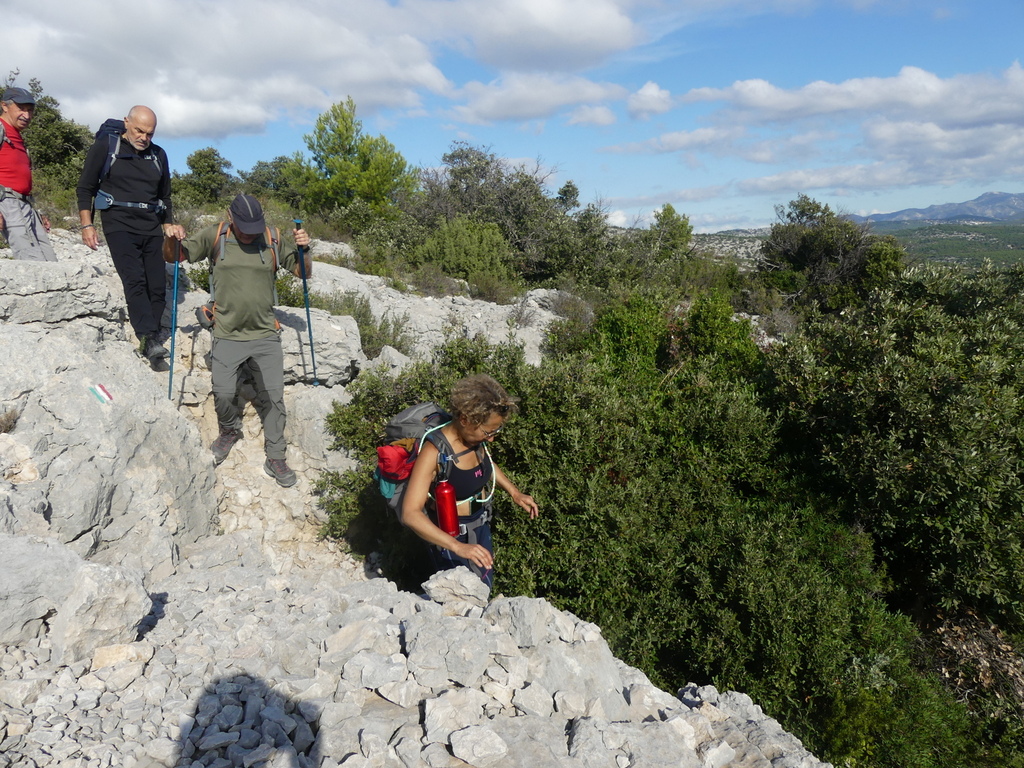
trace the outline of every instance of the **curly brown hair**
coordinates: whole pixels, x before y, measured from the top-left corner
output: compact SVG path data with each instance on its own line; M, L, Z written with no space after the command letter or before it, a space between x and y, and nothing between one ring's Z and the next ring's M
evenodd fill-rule
M450 411L455 420L464 417L467 423L475 426L486 422L492 414L497 413L504 417L510 416L518 411L517 399L510 396L498 382L487 374L477 374L462 379L453 386L450 401Z

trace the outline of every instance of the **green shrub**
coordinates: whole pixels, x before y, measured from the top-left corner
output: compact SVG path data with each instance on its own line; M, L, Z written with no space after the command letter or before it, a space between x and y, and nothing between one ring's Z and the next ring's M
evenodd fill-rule
M670 690L694 679L748 692L821 755L864 765L925 767L958 764L941 756L969 752L963 713L935 682L920 677L911 663L916 635L906 620L889 614L882 599L888 581L875 566L872 540L826 514L784 502L804 495L777 472L776 418L759 404L754 385L741 379L742 366L725 380L714 371L722 352L708 331L700 353L670 377L621 375L624 361L650 360L659 343L639 319L659 316L655 303L639 302L606 315L603 345L615 338L638 354L589 352L547 360L538 368L525 365L517 348L459 339L439 349L433 363L414 366L399 378L366 374L351 386L352 403L335 408L328 426L339 442L366 462L350 486L337 486L349 501L334 508L332 534L342 532L359 551L382 550L387 574L412 589L423 574L416 561L424 548L389 519L374 491L366 495L367 474L386 419L410 403L434 398L443 403L453 381L469 372L488 371L520 399L520 411L493 446L495 460L518 485L537 499L542 516L531 522L501 493L495 502L496 591L540 596L600 626L615 653ZM718 339L728 348L733 327L724 326Z
M309 292L309 307L321 309L335 315L352 317L359 328L363 352L370 359L377 357L385 345L391 346L404 354L411 354L413 341L407 330L408 317L385 316L378 321L373 315L369 299L358 292L337 292L330 294ZM301 279L289 275L277 280L278 303L283 306L304 307L305 301Z
M567 294L551 309L559 317L547 326L543 351L548 355L555 357L562 355L579 353L587 347L595 318L594 312L588 302L571 294Z
M435 264L446 274L454 278L470 281L472 277L489 276L493 279L507 281L511 276L509 268L510 250L497 225L490 223L483 223L467 217L460 217L442 222L414 252L413 264Z
M1020 342L1024 318L1024 271L984 270L972 275L924 267L910 271L887 290L877 293L862 310L817 319L773 359L780 407L785 408L792 447L801 452L823 483L847 502L851 521L863 522L877 537L883 554L891 564L903 605L974 606L1019 626L1024 579L1024 488L1020 467L1024 465L1024 368Z
M468 287L466 283L450 276L443 271L440 266L434 263L426 263L418 267L410 276L410 280L418 292L425 295L439 297L457 295L466 295Z
M712 360L712 376L733 379L738 378L751 380L758 375L763 366L763 355L751 338L750 321L734 319L732 305L721 295L705 295L696 299L689 308L672 321L669 327L669 340L666 365L673 366L688 365L692 360L707 359Z

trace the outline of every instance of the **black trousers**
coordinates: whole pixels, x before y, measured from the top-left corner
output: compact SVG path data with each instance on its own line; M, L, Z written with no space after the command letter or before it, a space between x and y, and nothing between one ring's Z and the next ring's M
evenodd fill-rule
M123 286L130 322L137 337L157 335L166 303L166 273L162 253L163 235L143 235L122 231L105 234L112 259Z

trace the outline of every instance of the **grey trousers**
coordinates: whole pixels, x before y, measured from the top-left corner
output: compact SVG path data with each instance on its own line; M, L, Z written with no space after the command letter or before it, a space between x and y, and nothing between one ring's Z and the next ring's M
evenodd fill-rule
M4 223L0 231L11 247L15 259L56 262L57 258L39 214L23 199L7 194L0 202L0 213L3 217Z
M250 341L237 341L212 338L212 390L220 430L241 430L244 399L239 392L240 376L250 377L256 393L254 404L263 424L266 456L272 459L286 459L286 444L284 435L286 420L284 398L283 353L280 336L276 334L268 338Z

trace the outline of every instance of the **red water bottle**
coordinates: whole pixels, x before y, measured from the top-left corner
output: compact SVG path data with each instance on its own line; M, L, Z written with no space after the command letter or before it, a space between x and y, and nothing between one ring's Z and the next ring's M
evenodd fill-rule
M437 524L439 528L453 537L457 537L459 533L457 506L454 487L445 479L435 484L434 495L437 518Z

